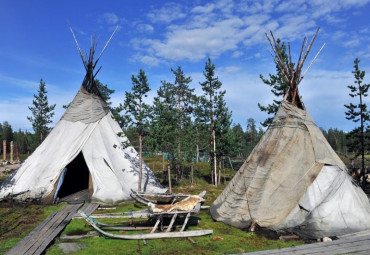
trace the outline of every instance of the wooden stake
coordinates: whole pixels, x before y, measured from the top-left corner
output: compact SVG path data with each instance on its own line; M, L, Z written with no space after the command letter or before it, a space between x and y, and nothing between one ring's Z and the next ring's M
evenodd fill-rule
M3 140L3 160L5 163L6 159L6 140Z
M13 160L14 152L14 143L12 140L10 143L10 162L11 162L15 161Z

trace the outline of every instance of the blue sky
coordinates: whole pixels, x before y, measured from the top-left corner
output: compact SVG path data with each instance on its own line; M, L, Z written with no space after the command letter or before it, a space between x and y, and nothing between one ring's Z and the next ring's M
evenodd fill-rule
M82 82L85 71L69 28L71 24L82 49L89 51L91 36L95 34L98 41L97 52L101 50L115 27L120 27L98 64L103 66L97 78L116 91L112 97L113 104L117 105L124 100L124 92L131 89L131 74L137 75L141 68L146 72L151 89L148 102L155 96L161 80L175 81L171 70L181 66L186 75L192 77L191 87L201 94L200 82L204 81L202 71L209 56L216 66L216 73L227 92L225 98L233 116L234 123L239 123L245 128L248 118L254 118L258 123L268 116L259 110L257 103L268 104L274 99L268 87L260 81L259 74L266 76L270 73L275 73L275 65L270 54L270 47L264 33L272 30L276 36L291 44L294 62L296 63L304 35L311 39L317 27L321 28L304 69L325 42L325 47L299 86L304 104L319 127L328 129L332 127L348 131L354 129L354 124L345 119L343 104L351 102L347 85L353 84L353 59L360 58L360 69L366 71L365 82L370 83L370 29L369 24L370 0L300 0L284 1L272 0L254 1L250 0L242 1L225 0L207 1L200 0L188 1L150 1L146 0L126 1L16 1L0 0L0 122L8 121L14 129L33 130L26 116L31 116L28 106L32 105L33 94L37 92L41 77L46 83L49 102L57 104L54 125L65 111L62 107L73 99Z

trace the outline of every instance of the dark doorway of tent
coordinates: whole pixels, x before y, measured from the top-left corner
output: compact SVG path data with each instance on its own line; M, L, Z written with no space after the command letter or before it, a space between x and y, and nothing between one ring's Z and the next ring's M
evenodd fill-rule
M54 201L78 202L84 201L89 199L89 190L92 189L90 173L84 158L82 152L80 152L77 157L70 162L64 169L58 181L54 197ZM91 189L88 188L91 187Z

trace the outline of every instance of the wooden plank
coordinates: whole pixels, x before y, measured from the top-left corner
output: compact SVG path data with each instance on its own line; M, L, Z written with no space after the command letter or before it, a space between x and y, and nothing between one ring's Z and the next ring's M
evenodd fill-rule
M71 205L67 205L60 210L61 211L51 213L48 217L33 230L23 239L14 247L7 253L8 255L17 254L41 254L54 239L65 227L69 222L78 209L83 204L75 204Z
M82 208L79 210L84 212L84 213L89 215L93 213L99 206L99 204L93 203L88 203L84 204ZM74 216L75 218L75 215Z
M134 231L137 230L153 230L153 227L149 226L103 226L101 227L106 228L114 230ZM183 225L175 225L171 227L174 228L179 228ZM163 226L164 229L166 229L169 227L167 226Z
M178 213L174 214L172 218L168 228L167 228L166 232L170 232L171 229L175 221L178 214L176 214Z
M188 213L184 221L182 228L181 228L180 232L184 232L183 231L186 227L187 224L190 217L190 213Z
M81 207L80 211L84 212L84 213L89 215L93 213L99 206L99 204L93 203L86 203ZM72 218L81 218L81 216L77 211L73 216Z
M34 254L41 254L55 238L55 237L59 235L70 221L75 212L80 208L82 204L77 204L72 207L71 206L70 211L69 211L65 214L66 216L64 219L60 217L61 221L54 230L51 230L42 237L44 238L41 245L39 245Z
M275 250L271 250L248 253L248 255L259 255L282 254L287 255L292 254L296 255L311 254L345 254L349 253L362 254L369 254L370 248L370 235L365 236L356 236L352 238L341 239L330 242L323 242L304 245L286 248Z
M98 227L91 219L82 213L81 213L87 222L97 231L107 237L118 239L134 240L151 239L171 238L184 237L200 236L212 234L214 230L199 230L180 232L168 232L170 233L164 232L157 233L143 234L132 234L124 235L114 234L106 232Z
M158 226L160 222L160 218L158 218L152 230L151 229L151 233L154 233L158 227Z
M64 222L70 223L67 219L68 215L73 211L77 211L77 210L81 205L82 204L76 205L77 204L74 205L68 205L63 208L54 218L52 222L52 224L48 224L47 226L40 230L37 236L35 236L35 241L27 252L27 254L41 254L44 250L65 227L61 228L61 226L66 225Z
M89 198L89 194L88 189L84 189L86 190L82 190L67 196L60 199L58 202L73 202L71 203L78 201L81 203L83 201L87 201Z
M70 235L64 235L58 238L61 240L75 240L88 238L92 238L99 237L98 233L96 231L95 234L78 235L74 235L68 236Z
M15 254L22 254L22 252L21 248L23 248L35 234L36 233L45 225L47 224L47 222L51 220L58 212L52 212L44 221L37 226L24 238L14 247L7 252L6 254L12 255Z
M28 237L27 242L22 245L21 249L18 254L34 254L29 250L32 250L32 248L36 243L36 246L39 239L40 233L46 229L49 229L55 222L58 218L58 214L64 209L62 209L53 216L48 222L45 222L42 227L38 229L39 230Z
M366 231L362 231L349 234L343 235L338 236L339 239L350 238L358 236L363 236L370 235L370 230L364 230Z

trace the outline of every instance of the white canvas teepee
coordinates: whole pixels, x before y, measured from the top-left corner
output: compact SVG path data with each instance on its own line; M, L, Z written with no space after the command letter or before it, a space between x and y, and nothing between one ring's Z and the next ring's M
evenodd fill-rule
M292 231L303 236L311 238L319 238L327 236L335 236L370 229L370 205L367 197L360 187L354 184L348 173L346 167L328 143L320 130L313 121L300 99L297 87L302 78L299 74L303 63L299 61L295 72L289 67L285 66L284 74L290 82L290 88L279 109L271 125L237 173L222 193L215 201L210 209L211 214L214 219L239 228L246 228L254 224L275 230L281 230ZM276 60L280 66L282 62L279 55ZM275 53L279 54L279 50L275 44Z
M11 177L3 183L0 189L0 201L7 198L11 198L18 201L26 201L39 200L45 203L51 203L58 196L66 195L82 189L89 189L92 201L108 204L115 204L130 199L131 189L138 190L139 156L132 146L124 148L124 144L127 144L127 137L117 135L122 132L117 122L113 120L107 105L101 97L94 81L93 71L99 58L93 63L94 49L94 44L91 49L88 61L81 54L87 73L82 85L74 99L62 117L44 141ZM167 191L160 184L148 166L143 164L142 190L157 193Z

